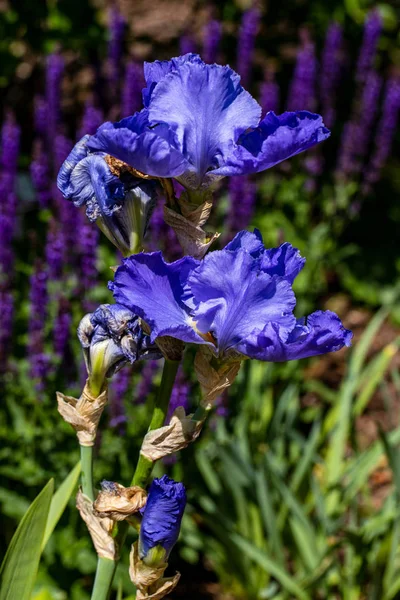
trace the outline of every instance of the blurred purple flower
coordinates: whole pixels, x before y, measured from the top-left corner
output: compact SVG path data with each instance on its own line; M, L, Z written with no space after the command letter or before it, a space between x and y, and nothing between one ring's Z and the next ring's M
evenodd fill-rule
M78 134L78 139L81 139L84 135L89 134L95 133L98 128L104 120L102 110L94 106L92 101L90 100L85 103L84 111L82 117L81 125Z
M47 130L48 122L48 110L46 100L41 96L36 96L34 99L34 129L36 134L45 139Z
M4 372L7 367L8 359L11 355L11 346L13 325L14 307L14 301L12 293L8 291L2 290L0 285L0 312L1 316L0 323L0 374Z
M114 427L118 428L118 433L123 436L125 432L125 428L124 426L127 420L124 404L124 399L129 388L131 377L131 371L127 367L118 372L112 382L110 398L110 419L109 423L110 427Z
M65 240L64 236L63 225L57 222L55 218L51 218L47 232L47 237L45 249L45 258L49 273L49 276L52 281L56 281L61 278L62 274L65 251L64 244Z
M379 179L381 171L389 156L399 118L400 110L400 81L399 77L393 77L387 81L385 88L382 115L378 124L372 156L368 165L365 171L365 180L362 192L367 193L370 189Z
M289 111L302 110L314 110L316 103L316 80L318 65L315 53L315 47L309 36L308 32L304 30L301 34L302 45L298 51L295 69L289 91L287 106Z
M357 63L356 76L356 81L362 84L365 83L369 73L373 66L379 39L382 29L382 21L377 9L372 9L365 20L363 40Z
M47 123L47 129L48 143L53 146L60 121L61 115L61 85L65 67L64 59L62 55L57 53L53 53L48 56L46 62L46 101L47 115L46 119Z
M109 11L109 35L108 54L111 70L111 80L114 84L118 84L120 72L120 68L123 51L123 45L126 26L126 22L123 16L118 9L116 5L113 5Z
M176 408L182 406L187 414L189 407L189 398L190 388L189 384L185 378L182 368L180 368L177 375L171 395L170 400L169 406L165 422L168 424Z
M197 52L196 43L193 38L190 34L185 34L180 37L179 42L179 50L181 55L190 54L188 53L193 53Z
M132 60L127 63L125 70L124 83L122 92L121 115L122 117L126 117L140 110L142 106L142 98L141 93L145 85L143 73L143 68L135 61ZM94 134L96 130L85 133L89 133Z
M149 360L151 361L146 361L142 367L141 372L141 378L136 388L134 400L136 404L141 404L145 403L152 389L154 377L157 372L159 368L158 362L154 360Z
M210 63L208 64L216 63L218 59L218 53L221 40L222 32L222 26L221 22L215 19L210 19L203 29L203 48L202 57L205 63Z
M262 115L270 111L279 112L280 98L280 90L279 86L276 82L274 73L271 69L267 68L264 73L264 80L261 84L260 89L260 104L262 108Z
M252 7L243 13L239 33L239 37L237 47L237 70L241 78L241 82L243 86L248 86L251 80L252 66L255 42L259 27L261 18L260 10L256 7Z
M47 286L48 280L48 272L44 265L40 261L36 261L33 272L30 278L30 285L29 298L30 308L28 326L28 355L31 377L36 380L36 389L42 390L44 387L50 364L48 357L45 353L44 348L45 332L44 334L47 314L48 296Z
M51 198L51 180L49 158L49 154L44 149L44 143L41 139L35 141L33 152L33 159L30 166L30 171L32 183L37 195L38 200L41 208L47 208L50 206Z
M72 317L71 308L69 301L62 297L59 300L57 316L54 323L53 338L55 354L62 359L65 357L70 338Z
M247 227L250 223L253 215L256 198L256 185L247 177L242 177L238 176L230 178L229 183L229 206L227 220L227 229L230 234L235 234L240 230Z
M343 61L342 57L343 49L343 28L338 24L334 22L329 26L326 34L325 43L322 55L320 74L320 92L322 107L322 113L328 129L333 126L335 118L335 103L337 96L337 91L340 80L343 67Z

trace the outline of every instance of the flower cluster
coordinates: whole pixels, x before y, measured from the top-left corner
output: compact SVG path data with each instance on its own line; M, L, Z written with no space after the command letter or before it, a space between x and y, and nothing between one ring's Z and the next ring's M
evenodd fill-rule
M275 249L265 249L260 233L242 231L223 250L210 253L201 262L189 257L167 264L159 252L132 256L124 260L109 285L117 302L139 315L151 329L150 339L153 343L159 336L171 336L186 342L208 345L218 358L245 357L268 361L283 361L303 358L337 350L350 343L352 334L344 328L337 316L329 311L317 311L304 319L296 319L293 313L296 301L291 284L306 262L288 242Z

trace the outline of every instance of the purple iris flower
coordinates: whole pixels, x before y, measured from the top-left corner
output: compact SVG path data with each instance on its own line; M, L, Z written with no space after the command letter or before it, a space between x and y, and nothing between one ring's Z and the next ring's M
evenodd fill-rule
M236 356L276 362L303 358L338 350L350 344L352 333L344 328L337 315L329 311L317 311L305 319L296 319L293 313L296 301L291 284L306 262L288 242L275 249L265 249L260 232L241 231L223 250L209 253L201 262L189 257L167 264L159 252L148 254L142 253L125 259L116 272L115 279L109 286L117 302L139 315L150 326L152 343L158 336L168 335L187 342L210 345L217 357Z
M149 219L156 202L157 194L157 186L155 182L134 177L129 171L122 171L119 176L112 172L110 166L105 159L107 154L100 152L89 152L88 145L91 135L85 135L74 147L60 169L57 180L57 186L66 199L72 200L76 207L86 205L86 213L90 221L97 222L100 228L110 240L125 255L137 252L141 247L142 241L146 231Z
M110 377L128 362L133 363L138 360L160 358L161 354L156 346L150 342L149 336L143 332L138 317L129 310L119 304L109 305L105 304L99 306L93 313L89 313L82 319L78 328L78 337L81 343L88 372L90 377L96 369L105 377Z
M227 66L205 64L197 54L188 54L168 61L145 63L144 70L146 88L142 91L145 109L117 123L105 122L88 142L89 148L107 153L131 165L136 169L149 175L165 178L174 177L188 189L205 188L223 176L242 175L263 171L329 137L329 132L324 126L321 116L306 111L288 112L278 116L271 111L261 120L261 108L254 98L241 87L239 75Z
M160 546L163 550L161 558L165 561L168 557L179 536L180 527L183 514L186 504L186 493L184 485L174 481L165 475L159 479L154 479L150 487L146 504L143 513L143 517L140 530L139 543L139 557L146 562L152 562L152 549L158 550Z

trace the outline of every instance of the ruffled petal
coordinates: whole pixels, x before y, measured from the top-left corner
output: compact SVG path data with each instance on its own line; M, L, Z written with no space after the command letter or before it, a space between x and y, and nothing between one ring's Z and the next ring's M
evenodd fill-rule
M217 348L220 353L233 349L241 352L248 340L252 340L254 330L265 328L266 323L272 322L277 325L284 340L294 327L296 320L292 313L295 305L295 297L290 284L287 280L260 272L257 259L252 258L246 250L240 249L234 252L224 250L210 253L189 277L188 282L194 297L195 308L193 312L197 327L203 334L211 332L216 341Z
M289 243L285 243L277 248L264 250L260 258L260 262L261 270L271 275L277 275L286 278L291 284L305 265L306 259L301 256L299 250L295 248Z
M85 135L80 141L76 143L74 147L60 168L57 178L57 186L65 198L70 199L74 192L74 188L71 185L71 174L79 162L87 156L88 152L87 143L90 138L90 135ZM84 199L77 205L82 205L85 201Z
M254 229L254 232L251 232L244 230L240 232L234 237L232 241L225 246L225 250L235 251L241 248L247 251L251 256L256 257L260 256L265 250L261 233L258 229Z
M174 131L180 151L186 157L191 165L189 171L181 179L186 185L195 188L203 184L206 173L216 168L228 158L227 154L233 140L237 140L246 130L257 126L260 118L261 108L248 92L241 87L239 76L227 66L207 65L202 62L184 62L178 69L166 74L154 88L149 106L149 120L151 124L166 123Z
M259 334L255 343L247 346L246 353L253 358L266 361L279 362L290 360L295 360L337 351L345 346L349 347L353 336L352 332L346 329L337 315L330 311L316 311L305 319L299 319L286 341L283 340L278 328L273 324L269 324Z
M151 97L152 92L159 81L168 73L179 69L181 65L187 62L196 63L201 63L201 57L197 54L190 53L174 58L168 61L162 61L144 62L144 74L147 87L142 90L143 102L144 106L148 107Z
M214 171L215 175L227 176L248 174L263 171L307 149L328 138L330 134L329 130L325 127L321 116L307 111L299 111L297 112L287 112L278 116L273 112L269 112L256 129L244 134L239 140L237 145L232 145L231 150L220 162L220 166Z
M88 145L90 149L104 152L121 160L143 173L157 177L177 177L188 169L188 162L176 147L174 132L164 125L160 125L150 128L147 117L147 110L142 111L117 123L105 122L97 131L95 135L90 138Z
M109 283L109 288L112 292L117 302L141 317L148 325L151 330L150 338L152 342L158 337L168 335L187 342L204 343L204 340L195 332L188 307L183 303L182 298L188 277L199 262L190 257L185 257L173 263L166 263L163 259L161 252L147 254L143 253L132 256L124 260L122 265L117 269L114 281Z

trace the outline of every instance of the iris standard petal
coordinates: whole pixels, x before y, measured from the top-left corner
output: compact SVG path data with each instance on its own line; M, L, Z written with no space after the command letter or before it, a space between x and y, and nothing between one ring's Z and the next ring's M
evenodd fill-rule
M243 134L236 145L232 144L231 152L220 163L220 167L213 172L217 175L227 176L248 174L263 171L303 151L328 138L330 134L329 130L325 127L321 116L307 111L300 111L296 112L287 112L278 116L270 111L255 130Z
M263 331L259 333L258 337L253 346L246 349L249 356L262 360L276 362L281 362L289 360L295 360L328 353L340 350L343 346L351 346L352 332L346 329L337 315L330 311L316 311L304 319L299 319L286 341L283 340L277 327L273 324L268 324Z
M114 281L109 283L109 287L112 291L117 302L137 314L147 323L151 330L150 340L154 341L157 337L168 335L187 342L204 343L203 339L194 330L188 307L183 303L182 299L189 274L195 269L200 262L190 257L185 257L173 263L166 263L163 258L161 252L147 254L143 253L132 256L124 260L122 265L117 269Z
M257 257L265 251L262 235L258 229L254 229L254 232L244 230L240 232L225 246L225 250L235 251L242 247L244 249L252 255L250 256Z
M204 334L210 331L216 341L217 348L220 353L233 349L241 352L246 340L252 339L254 330L264 328L266 323L271 322L276 324L284 339L294 327L296 320L293 314L295 303L295 297L289 282L283 278L275 277L259 271L258 262L244 248L233 252L222 250L207 255L200 265L187 279L193 295L195 307L193 312L197 328Z
M202 62L199 54L190 53L174 58L168 61L162 61L144 62L144 74L147 87L142 90L143 102L144 106L148 107L151 97L152 92L159 81L168 73L177 70L182 65L187 62L198 63Z
M264 250L260 257L260 267L262 271L272 275L277 275L285 278L291 283L292 283L304 266L306 261L306 259L301 256L299 250L291 245L290 243L285 243L276 248Z
M90 149L104 152L121 160L143 173L157 177L177 177L188 169L188 163L186 159L176 147L174 132L164 125L150 127L147 118L147 112L145 108L141 113L137 113L132 117L124 119L118 123L105 122L90 139L88 145Z
M159 123L167 123L170 129L175 132L179 149L188 160L190 164L189 172L184 174L182 181L188 186L196 188L206 181L206 173L218 167L219 163L229 159L226 155L233 140L237 140L248 128L257 127L260 118L261 108L248 92L241 87L240 78L233 70L226 66L212 65L196 62L185 62L176 70L165 75L154 89L149 106L149 120L152 125Z

